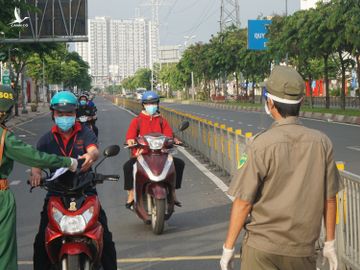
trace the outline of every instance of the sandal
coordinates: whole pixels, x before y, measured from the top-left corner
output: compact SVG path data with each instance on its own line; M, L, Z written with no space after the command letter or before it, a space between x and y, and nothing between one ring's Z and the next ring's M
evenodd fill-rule
M174 205L179 206L177 207L182 207L182 203L179 201L175 200L174 203Z
M125 205L126 209L133 210L134 202L134 200L130 201L132 202L127 202Z

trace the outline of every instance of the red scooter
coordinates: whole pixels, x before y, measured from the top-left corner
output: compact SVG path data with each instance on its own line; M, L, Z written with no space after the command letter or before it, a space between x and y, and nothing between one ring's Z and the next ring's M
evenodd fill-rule
M162 133L152 133L141 137L137 137L136 143L133 147L137 147L143 149L142 153L137 157L137 161L134 165L134 186L135 192L134 205L134 209L137 215L147 224L151 224L154 234L161 234L164 229L165 220L168 220L174 212L174 198L176 174L172 154L175 152L173 139L165 137ZM184 122L179 126L179 131L182 131L189 127L189 122Z
M59 196L51 196L48 203L48 212L49 222L45 232L45 246L49 257L55 269L68 270L95 270L99 269L103 245L103 228L98 220L100 209L100 203L96 195L85 195L85 191L105 181L119 181L119 175L104 175L96 173L96 168L107 158L118 154L120 150L119 146L114 145L104 149L104 157L96 167L95 172L81 173L71 173L67 172L51 181L42 181L41 187L52 192L60 194Z

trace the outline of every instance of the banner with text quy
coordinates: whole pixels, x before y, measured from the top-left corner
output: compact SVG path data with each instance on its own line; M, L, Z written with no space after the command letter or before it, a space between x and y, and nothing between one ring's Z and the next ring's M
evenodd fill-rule
M248 49L251 50L266 50L267 48L266 44L268 40L265 36L266 35L268 31L267 27L270 23L271 25L271 20L248 20Z

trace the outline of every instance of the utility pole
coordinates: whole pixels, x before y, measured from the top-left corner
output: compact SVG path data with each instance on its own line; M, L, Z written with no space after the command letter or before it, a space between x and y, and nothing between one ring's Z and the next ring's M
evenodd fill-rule
M240 19L239 4L239 0L221 0L220 17L220 31L221 33L225 31L227 27L232 25L238 28L240 28ZM226 95L226 76L225 74L221 74L221 78L220 79L222 82L222 86L224 95ZM215 95L216 93L216 88L215 90ZM225 72L220 72L223 73Z
M47 100L47 97L45 87L45 62L43 58L42 62L43 66L42 64L42 82L43 98L43 105L45 108L45 104Z
M220 25L220 32L223 32L226 28L228 26L233 25L239 28L240 28L240 21L239 4L239 0L221 0L221 4Z
M195 100L195 94L194 79L194 74L195 73L191 72L191 77L192 91L192 100Z
M285 15L287 18L288 14L288 0L285 0ZM285 63L286 61L286 66L288 66L288 52L286 52L286 58Z

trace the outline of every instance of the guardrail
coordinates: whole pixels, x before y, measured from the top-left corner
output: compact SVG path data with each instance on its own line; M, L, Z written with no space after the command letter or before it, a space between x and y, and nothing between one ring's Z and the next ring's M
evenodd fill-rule
M244 133L240 130L234 130L220 123L214 123L205 119L187 113L174 110L169 108L161 107L162 114L168 121L171 126L175 127L179 126L181 122L185 120L190 122L189 128L177 136L186 143L196 152L206 159L209 164L215 166L221 170L226 174L233 175L237 169L241 155L244 151L247 140L253 135L250 133ZM337 196L338 205L336 234L338 258L340 262L339 269L343 270L347 269L360 270L360 176L351 173L340 169L344 188ZM113 98L113 102L118 105L137 113L142 109L140 103L131 100L120 98Z

